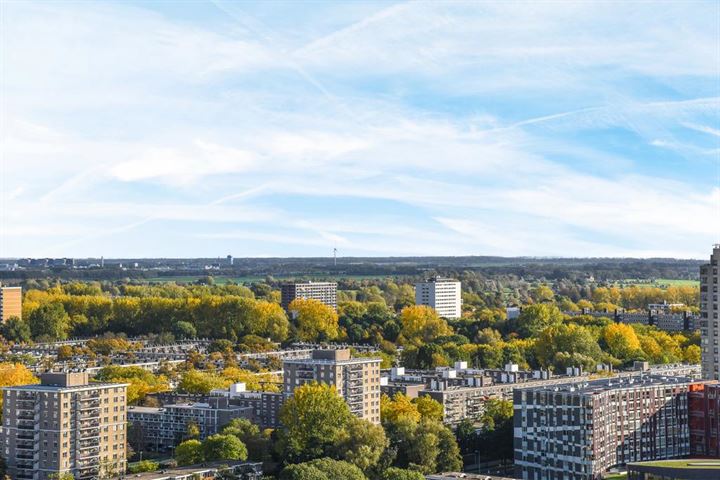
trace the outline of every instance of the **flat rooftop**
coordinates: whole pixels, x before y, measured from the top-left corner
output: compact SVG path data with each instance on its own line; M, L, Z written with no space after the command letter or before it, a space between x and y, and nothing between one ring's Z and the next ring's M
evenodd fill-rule
M194 474L202 476L202 474L216 471L217 467L235 467L241 465L248 465L248 467L256 466L261 469L261 463L254 463L227 461L211 462L205 464L171 468L161 470L161 471L141 473L139 474L128 474L121 477L113 477L117 479L124 478L142 480L172 480L178 477L188 477Z
M561 392L572 392L593 395L613 390L632 389L655 386L671 386L676 385L697 383L699 382L688 377L675 377L656 375L645 375L636 377L614 377L596 380L564 383L534 387L525 387L524 391Z

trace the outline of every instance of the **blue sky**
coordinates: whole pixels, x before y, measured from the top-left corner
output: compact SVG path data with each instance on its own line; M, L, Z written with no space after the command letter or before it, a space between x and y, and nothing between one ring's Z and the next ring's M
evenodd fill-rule
M720 237L720 2L640 2L235 2L215 0L172 2L3 2L0 51L2 98L0 256L132 257L259 256L329 256L335 246L341 256L404 255L660 256L704 258Z

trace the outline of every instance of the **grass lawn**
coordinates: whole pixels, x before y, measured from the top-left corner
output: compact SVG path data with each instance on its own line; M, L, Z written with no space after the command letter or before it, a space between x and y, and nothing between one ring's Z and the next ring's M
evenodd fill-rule
M625 279L621 281L615 282L615 286L626 286L647 287L666 288L670 286L699 286L699 281L683 279L665 279L661 278L650 281L652 280L644 279Z
M604 477L604 480L627 480L627 474L614 474Z

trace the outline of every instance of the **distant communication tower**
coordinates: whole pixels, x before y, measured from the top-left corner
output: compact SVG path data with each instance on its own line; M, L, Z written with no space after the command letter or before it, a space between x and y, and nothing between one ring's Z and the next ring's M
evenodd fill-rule
M337 248L334 248L333 251L334 266L338 265L337 264Z

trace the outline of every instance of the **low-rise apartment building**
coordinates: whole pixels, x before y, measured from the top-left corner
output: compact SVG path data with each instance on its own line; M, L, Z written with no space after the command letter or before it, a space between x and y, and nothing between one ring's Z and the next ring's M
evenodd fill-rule
M49 373L41 374L41 384L10 387L3 388L3 417L0 441L10 477L17 480L44 480L64 474L71 474L78 480L98 478L124 472L126 465L126 398L127 384L94 383L89 385L87 372L67 373Z
M131 425L132 442L149 451L168 451L181 442L187 436L189 424L197 426L201 440L218 432L234 418L245 418L254 422L254 410L249 407L230 405L228 399L223 397L209 397L206 402L167 405L158 408L152 407L132 406L128 408L128 420Z
M645 376L639 377L617 378L539 388L518 389L514 393L514 435L515 463L518 475L525 480L597 480L611 468L620 467L632 462L684 457L690 454L690 443L688 393L694 382L688 378Z

